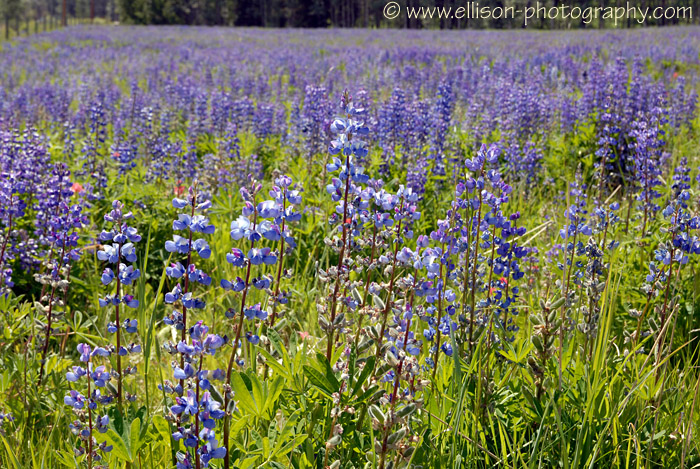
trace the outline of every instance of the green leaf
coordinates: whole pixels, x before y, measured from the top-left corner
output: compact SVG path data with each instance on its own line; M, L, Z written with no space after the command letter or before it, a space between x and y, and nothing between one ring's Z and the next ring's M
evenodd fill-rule
M80 466L74 455L70 452L63 450L54 452L53 456L62 464L66 467L73 469Z
M263 410L263 414L268 413L271 415L273 414L280 395L284 387L284 382L283 378L278 376L271 382L266 382L267 388L267 396Z
M238 402L238 406L246 413L254 415L258 418L260 416L255 401L254 401L250 392L239 372L234 372L231 378L231 384L234 395L234 399Z
M153 426L160 442L167 445L168 453L171 449L171 442L172 436L170 425L168 421L164 417L160 415L155 415L153 418Z
M2 436L2 441L6 451L7 452L9 461L10 461L15 469L19 469L20 467L20 463L17 458L15 452L10 446L10 445L7 440L3 437Z
M112 427L107 432L103 434L105 440L108 444L113 446L112 454L122 461L133 462L133 459L129 448L122 436L116 433Z
M141 430L148 428L145 426L141 429L141 421L138 417L131 422L130 434L131 438L131 450L133 455L136 456L140 450L145 444L147 441L147 434Z
M352 396L355 396L361 388L361 387L369 377L372 372L373 372L376 359L376 356L371 356L366 362L364 367L352 390Z
M258 351L265 359L267 364L273 371L286 380L289 380L291 377L291 370L287 369L284 365L279 363L271 354L262 348L259 348Z
M289 355L286 349L282 340L276 330L272 329L269 329L267 335L273 348L280 357L282 358L285 368L289 368Z
M258 466L256 464L256 463L259 458L257 457L250 457L241 462L240 465L241 469L246 469Z
M332 394L335 392L332 388L331 384L323 373L308 365L304 365L303 368L304 373L309 380L310 383L325 395L329 398L332 398Z
M366 390L359 396L357 397L356 402L358 404L363 402L370 398L372 396L379 390L379 386L375 385L374 385L372 386L371 386Z
M289 440L285 444L283 439L280 439L277 446L274 451L272 457L276 457L278 458L284 456L290 452L295 448L299 446L309 437L305 434L300 434Z
M249 415L244 415L232 425L230 427L230 437L235 439L238 434L248 423L249 419Z
M263 413L262 409L264 408L265 403L265 399L261 383L259 379L256 374L252 373L248 376L250 384L255 407L257 411L256 416L261 417Z
M254 429L250 429L250 434L251 436L255 442L257 448L262 450L264 446L263 439L259 433Z
M318 361L322 366L324 370L327 379L331 385L332 389L336 392L340 389L340 384L336 377L334 372L333 372L328 360L325 355L317 352L316 357Z

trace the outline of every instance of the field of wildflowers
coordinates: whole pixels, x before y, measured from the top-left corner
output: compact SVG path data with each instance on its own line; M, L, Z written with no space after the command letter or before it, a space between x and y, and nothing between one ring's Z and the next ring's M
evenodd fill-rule
M0 44L0 468L494 468L700 467L700 206L697 93L700 77L700 29L690 27L611 32L471 32L334 30L330 31L78 26Z

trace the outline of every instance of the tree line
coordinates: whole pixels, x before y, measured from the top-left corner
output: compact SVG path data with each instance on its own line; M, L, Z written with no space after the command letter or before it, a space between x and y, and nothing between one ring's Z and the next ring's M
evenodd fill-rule
M557 7L566 4L584 9L599 7L623 8L629 6L641 8L685 8L684 17L673 14L671 18L647 19L645 25L697 24L696 12L700 15L700 0L589 0L579 1L563 0L484 0L480 1L464 0L397 0L402 13L392 20L384 16L384 9L390 0L119 0L121 21L142 24L174 24L312 28L333 27L371 27L464 29L469 28L518 28L523 26L521 21L503 18L459 18L455 15L439 18L437 12L433 10L433 18L408 18L406 11L410 8L416 11L422 7L429 9L434 7L448 9L453 13L461 7L466 9L475 5L520 11L538 6L546 8ZM528 27L544 29L627 27L638 26L642 24L626 17L624 21L615 23L614 19L604 19L602 13L595 20L586 22L570 18L538 19L529 22Z
M684 17L675 14L672 18L647 19L643 25L697 24L700 13L700 0L585 0L576 2L568 0L496 0L397 0L402 13L393 19L385 18L384 9L390 0L0 0L6 35L14 28L17 32L46 29L56 24L66 25L72 17L87 20L102 19L107 21L135 24L174 24L195 25L320 28L329 27L412 28L472 29L493 28L498 29L523 27L522 21L503 18L480 18L439 17L435 10L432 18L422 17L408 18L407 9L450 8L453 13L460 8L488 7L505 9L510 8L520 11L537 6L547 8L558 7L564 3L583 9L599 7L623 8L629 5L640 8L685 8ZM600 17L587 22L570 18L559 17L552 19L534 19L528 23L528 28L547 29L632 27L643 24L629 18L616 24L613 20Z

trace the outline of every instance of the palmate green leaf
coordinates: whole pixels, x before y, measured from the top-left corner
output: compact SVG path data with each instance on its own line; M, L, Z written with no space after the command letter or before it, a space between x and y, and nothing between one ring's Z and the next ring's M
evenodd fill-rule
M335 375L326 356L321 353L317 353L316 356L317 360L320 364L325 374L326 378L331 385L335 392L340 389L340 384Z
M136 456L139 452L145 445L150 439L147 430L147 426L142 424L140 418L137 418L131 422L131 450L133 455Z
M138 452L142 441L139 437L140 423L140 419L137 418L131 422L129 436L130 436L129 445L130 449L130 453L135 456Z
M262 382L258 376L254 374L233 373L232 378L232 388L239 407L244 414L249 414L259 418L271 418L274 412L275 407L284 386L284 379L279 376L270 381Z
M262 387L261 383L256 374L249 375L245 374L247 375L242 375L242 379L246 382L247 387L251 390L251 394L254 401L254 405L256 409L256 415L261 418L265 404L265 398Z
M361 387L369 377L373 370L376 360L376 356L370 356L365 363L364 367L352 389L352 396L356 396Z
M294 436L298 423L299 416L303 410L297 409L290 414L287 418L281 432L277 430L279 423L278 421L273 421L270 426L271 434L274 434L277 442L275 446L278 446L283 442L288 440Z
M251 393L245 383L240 372L233 372L231 379L231 386L234 393L234 398L237 402L238 407L245 413L258 417L260 416L260 414Z
M103 434L104 441L113 446L111 453L113 456L123 461L129 462L133 462L133 460L129 446L130 444L130 438L126 440L111 427L107 432Z
M250 433L251 436L255 443L256 448L258 449L260 454L264 454L264 447L263 438L255 429L251 429L249 433Z
M244 460L240 463L240 468L242 469L246 469L255 467L259 467L256 464L259 458L257 457L251 457ZM235 464L234 467L236 467Z
M258 351L265 359L268 366L279 376L286 380L291 379L291 370L284 367L284 363L280 364L272 355L263 348L259 348Z
M65 450L55 451L53 455L58 461L66 467L70 468L74 468L79 467L79 464L72 452Z
M516 363L518 362L518 357L513 347L510 343L504 341L505 344L504 349L500 350L499 352L502 357L509 361Z
M249 415L243 415L240 419L230 426L230 437L235 439L242 429L248 424L249 420Z
M167 445L167 451L170 452L172 436L170 425L168 421L164 417L160 415L155 415L152 420L154 432L154 436L157 436L156 440L162 444Z
M364 402L371 398L376 392L380 389L378 385L375 385L371 386L367 389L360 395L356 398L355 403L356 405Z
M261 445L262 449L263 458L268 461L270 457L270 441L269 437L262 437Z
M265 383L267 387L266 392L267 395L264 404L263 413L271 415L273 414L280 395L283 390L284 386L284 381L282 377L277 377L271 382L269 381Z
M302 444L309 436L305 434L299 434L301 435L296 435L293 439L289 440L285 443L284 440L280 440L277 445L272 456L278 458L284 456Z
M142 420L146 415L146 408L142 407L138 410L134 419L130 422L124 422L123 415L116 407L111 409L109 413L110 419L110 425L108 431L101 436L107 443L113 445L114 448L112 452L114 456L123 461L133 463L137 459L138 453L150 440L149 430L148 425L142 424ZM170 433L168 429L168 440L170 437Z
M310 383L327 397L332 400L332 394L338 390L333 388L331 383L328 381L325 375L316 369L309 365L304 365L303 367L304 373L309 380Z
M289 359L289 354L282 340L276 330L270 329L267 334L269 339L272 346L276 352L282 359L284 367L291 370Z

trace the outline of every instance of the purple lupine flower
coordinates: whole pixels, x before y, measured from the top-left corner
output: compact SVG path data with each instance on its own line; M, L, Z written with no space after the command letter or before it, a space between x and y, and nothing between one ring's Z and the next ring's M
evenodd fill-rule
M172 205L178 209L185 209L187 213L181 213L173 223L173 230L186 232L186 236L173 235L173 240L166 241L165 246L166 251L177 254L186 255L185 263L177 262L166 268L166 275L179 281L183 280L182 285L178 282L171 291L166 293L164 299L167 304L181 304L182 313L175 311L169 316L164 319L165 323L173 326L182 331L181 341L184 340L187 329L186 318L187 308L203 309L206 303L192 294L194 285L199 284L206 286L211 285L211 277L206 273L198 268L192 257L195 252L203 259L208 259L211 255L211 249L205 239L201 238L195 239L195 234L212 234L215 229L206 216L195 212L204 212L211 207L211 201L203 199L198 190L197 181L188 190L188 198L173 198Z
M186 396L178 396L183 390L182 384L174 387L166 381L163 386L158 385L165 391L176 393L174 400L175 404L169 409L173 416L192 416L195 420L186 425L187 419L178 418L178 430L171 435L176 441L184 440L186 447L193 448L194 457L198 457L205 467L212 457L220 458L225 455L225 451L217 450L212 456L212 446L209 444L214 437L214 430L216 426L216 421L222 419L226 414L220 408L220 404L212 399L210 391L214 386L208 378L210 372L202 367L205 354L213 355L226 343L226 339L214 334L210 334L208 327L199 321L189 329L189 343L184 339L174 347L171 343L166 346L167 350L181 355L181 365L173 363L173 377L182 382L187 381L188 387ZM221 370L216 370L212 373L212 379L220 379Z
M112 450L112 446L105 444L98 444L94 438L94 431L105 433L110 419L106 416L92 415L97 409L98 404L105 405L112 402L112 396L103 396L97 388L104 388L112 377L103 364L94 368L92 358L96 356L109 356L110 352L103 348L97 347L93 350L89 345L82 343L77 346L81 362L87 363L85 367L73 365L72 370L66 373L66 379L77 386L85 377L87 394L83 394L75 389L71 389L64 398L64 404L73 408L79 419L68 425L72 432L77 435L83 442L81 446L76 448L76 457L90 452L89 457L93 460L97 461L101 459L100 452L104 454Z
M140 276L140 270L130 265L137 261L137 257L134 243L138 243L142 239L136 228L127 224L134 218L133 213L124 209L124 205L116 199L112 204L112 210L104 216L104 220L112 226L100 232L99 239L110 244L104 245L97 253L97 258L110 264L102 273L102 284L111 287L114 283L114 290L110 289L110 293L100 299L100 306L105 307L113 305L116 319L108 324L107 331L115 335L115 345L110 346L111 352L116 352L117 401L121 404L124 398L132 398L132 394L124 391L124 377L131 373L124 372L122 366L122 357L139 353L141 349L135 344L125 348L122 343L124 329L126 333L136 333L138 326L137 320L122 320L119 315L124 312L121 305L134 309L139 307L139 301L131 294L125 292L123 287L132 285ZM106 381L96 379L102 374L97 374L93 378L97 387L102 387ZM136 369L127 365L127 369L131 371Z

